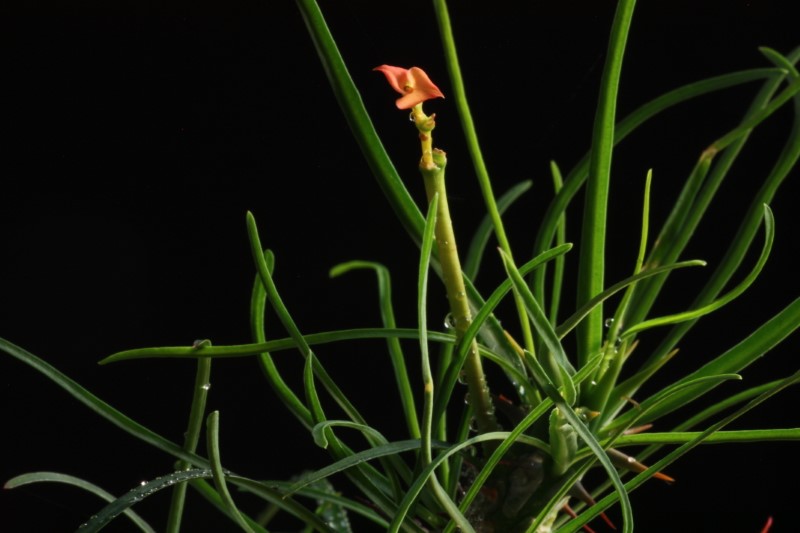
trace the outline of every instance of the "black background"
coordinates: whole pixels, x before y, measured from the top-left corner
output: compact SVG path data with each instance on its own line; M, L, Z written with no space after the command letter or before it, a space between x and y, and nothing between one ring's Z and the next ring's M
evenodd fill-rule
M189 361L147 360L100 367L95 362L114 351L143 346L187 344L200 337L223 345L249 341L247 310L253 275L243 219L247 209L256 214L264 244L277 254L277 284L303 332L379 325L374 276L364 273L328 280L329 267L352 258L380 261L392 268L399 325L414 326L417 250L393 216L349 133L294 4L284 1L226 5L224 12L196 7L152 14L141 4L121 16L107 5L45 16L9 14L0 19L0 127L4 131L0 161L0 335L43 358L122 411L171 440L180 441L186 420L195 368ZM565 172L586 152L614 2L513 3L453 2L451 13L470 102L497 193L529 178L535 185L509 214L509 232L518 257L528 255L538 219L552 193L547 164L554 158ZM640 2L629 40L618 109L621 116L663 92L696 79L767 64L756 48L765 44L787 54L800 40L785 4L774 2ZM10 357L0 355L1 479L36 469L79 475L117 494L172 469L173 460L106 423L46 379ZM794 478L799 474L796 443L699 448L668 470L679 481L672 487L653 481L632 495L639 531L758 531L770 513L777 519L774 532L793 531ZM409 2L321 2L353 77L391 155L414 197L422 200L415 133L382 76L370 70L381 63L423 67L446 94L451 95L430 3ZM656 229L701 150L736 123L758 87L752 84L687 104L652 121L616 151L611 201L608 281L627 276L635 259L644 175L653 167L653 224ZM325 464L325 456L276 401L252 359L233 359L214 364L209 408L221 410L222 452L226 466L255 478L282 478ZM795 169L772 204L778 224L775 251L761 279L742 297L685 337L672 377L729 348L800 294L793 253L798 244L796 203L799 174ZM783 109L755 136L729 177L685 257L718 260L789 130L791 113ZM391 438L404 437L391 423L398 414L385 352L380 342L322 347L317 354L374 423ZM70 531L102 504L66 486L35 486L0 493L0 532ZM451 206L463 248L484 211L451 98L425 105L439 117L435 143L448 151ZM745 372L745 383L725 387L725 393L781 376L797 368L797 338L793 338ZM797 426L797 394L793 390L745 418L737 427ZM676 274L662 312L686 308L709 269ZM186 531L233 531L233 526L190 493ZM160 530L168 497L159 494L136 507ZM492 252L477 285L487 293L501 277ZM437 283L431 283L432 315L446 313ZM279 354L288 373L301 373L296 352ZM573 216L567 240L577 242L579 224ZM130 530L120 519L108 531ZM272 319L269 335L284 336Z

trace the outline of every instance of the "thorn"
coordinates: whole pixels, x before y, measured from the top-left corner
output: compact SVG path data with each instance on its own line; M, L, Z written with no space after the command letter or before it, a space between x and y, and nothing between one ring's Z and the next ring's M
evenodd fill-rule
M640 409L640 404L632 398L625 396L623 396L622 399L632 404L635 408Z
M629 428L622 433L625 435L631 435L640 433L648 430L652 428L654 424L647 424L643 425Z
M510 405L513 406L513 401L501 393L496 396L498 400Z
M565 504L563 508L566 513L571 517L574 519L577 518L577 514L568 506L570 505ZM596 533L594 530L587 525L583 525L582 528L588 533Z
M596 504L595 500L591 496L586 490L580 482L576 482L570 490L568 494L578 499L589 506L592 506ZM615 530L617 529L613 523L604 512L600 512L601 517L611 529Z
M663 481L670 484L675 482L675 479L667 475L660 472L657 472L652 476Z
M633 457L625 454L615 449L609 448L606 452L614 464L618 467L625 468L634 472L639 473L644 472L649 467L639 462ZM674 483L675 479L667 475L660 472L656 472L652 476L668 483Z

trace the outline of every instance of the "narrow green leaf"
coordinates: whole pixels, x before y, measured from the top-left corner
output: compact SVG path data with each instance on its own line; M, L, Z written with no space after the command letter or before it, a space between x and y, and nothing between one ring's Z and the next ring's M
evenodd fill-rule
M604 290L606 221L612 154L614 148L617 97L623 57L636 0L620 0L615 11L604 69L602 74L599 99L594 122L589 169L582 225L577 288L578 305L582 305ZM577 354L580 367L600 349L603 335L603 313L601 304L591 312L586 321L581 322L577 331Z
M501 442L486 461L481 470L476 476L460 503L460 508L464 513L478 495L483 485L514 443L523 443L536 447L549 455L551 446L539 440L523 434L530 426L553 406L553 401L546 397L524 417L511 432L508 432ZM601 360L601 356L597 356L575 374L574 380L576 384L580 384L592 374ZM452 524L447 527L444 533L450 533L453 529Z
M550 310L549 319L552 324L557 324L558 318L564 277L565 257L557 257L555 261L554 270L551 286L552 290L550 301ZM555 161L551 161L550 165L554 191L556 196L563 187L563 178L560 169ZM566 240L566 214L562 213L558 220L556 228L556 245L562 245ZM538 293L534 289L534 295L537 296L541 295L543 306L545 303L544 276L541 276L541 286L537 286Z
M733 289L720 298L705 306L692 310L663 317L648 320L635 325L619 334L621 338L630 337L649 328L693 320L710 313L720 308L733 300L743 293L756 279L765 265L772 247L774 236L774 217L769 207L764 203L764 216L765 242L758 260L752 271Z
M493 229L492 217L488 214L485 215L474 234L464 261L463 271L465 275L474 282L476 280L486 247L491 237ZM532 185L532 181L524 181L514 186L501 196L497 201L498 214L502 215L523 194L530 189Z
M315 427L326 420L326 417L317 392L314 380L313 365L315 358L313 352L309 352L309 354L305 361L303 375L303 381L306 398L306 402L312 415L312 419L315 425Z
M621 290L630 286L641 280L663 273L673 270L689 267L698 266L705 266L707 262L700 260L690 260L648 269L614 284L587 302L576 311L567 319L555 329L559 339L563 339L582 320L598 305L612 296Z
M120 514L136 503L160 490L170 487L175 484L199 478L211 478L212 472L208 469L193 469L179 471L160 477L148 482L144 482L124 495L111 502L105 507L93 516L76 530L81 533L94 533L101 530Z
M424 487L428 482L434 470L447 460L452 456L471 446L482 443L497 440L501 440L508 436L509 432L489 432L465 440L446 449L436 457L435 457L431 463L424 468L416 479L408 489L405 496L399 506L397 511L393 516L392 521L386 533L396 533L405 524L408 513L411 508Z
M585 403L600 411L601 415L592 422L592 428L598 428L610 413L606 408L608 398L618 381L624 362L629 354L628 345L620 334L623 327L629 306L636 289L638 281L628 286L614 314L610 324L607 318L604 323L608 330L603 348L604 358L604 364L600 368L592 386L585 388L582 392ZM634 276L641 273L647 250L649 231L650 193L652 178L652 169L649 169L645 182L639 249L633 271Z
M739 126L713 142L710 148L717 151L721 151L734 142L747 134L754 128L765 120L793 98L800 90L800 79L794 79L787 87L772 99L763 107L745 119Z
M210 385L211 359L202 357L197 359L197 367L187 428L185 435L183 448L189 453L195 453L198 444L202 427L208 393ZM166 533L177 533L180 529L184 506L187 487L187 483L182 483L175 486L172 493L166 528ZM188 461L179 461L176 465L177 470L190 469L191 465ZM195 347L199 348L210 345L210 341L195 342Z
M507 279L497 287L486 301L479 308L470 325L465 332L458 350L457 354L440 385L440 390L434 411L434 419L437 420L441 416L456 385L459 373L466 360L472 340L481 332L487 331L484 325L486 321L494 320L496 325L491 325L490 328L498 327L503 335L502 329L493 317L493 311L503 298L513 287L513 280ZM520 395L524 403L532 405L538 403L539 399L534 388L526 386L528 380L524 372L524 366L521 362L521 357L514 352L513 359L504 358L507 363L513 365L516 371L507 371L506 375L513 386ZM523 265L519 269L521 275L526 275L547 262L571 250L571 244L565 244L544 252ZM500 348L495 342L490 348Z
M407 426L411 437L420 438L420 431L415 399L409 379L404 357L399 339L395 337L386 337L387 345ZM378 263L365 261L352 261L332 267L330 274L333 278L353 269L364 268L370 268L374 270L378 279L378 291L382 322L384 327L390 329L396 328L396 324L392 300L392 288L389 270L384 266Z
M527 313L536 331L539 335L546 349L545 353L540 355L547 365L548 374L554 381L570 405L574 405L577 398L577 392L570 376L575 373L575 369L568 360L565 352L556 333L518 270L509 257L500 251L508 276L512 280L515 291L523 302Z
M776 428L774 429L759 429L724 431L717 432L704 439L702 444L755 443L777 441L800 441L800 428ZM699 436L702 432L687 432L671 431L669 432L647 432L639 434L621 436L615 440L615 447L648 445L655 444L680 444L691 441Z
M294 516L309 527L324 533L336 533L312 511L294 500L283 492L275 489L262 482L233 475L225 475L228 481L274 505ZM205 497L211 493L210 488L202 479L191 481L193 488L197 488ZM254 522L245 517L250 527L257 531L267 533L264 529ZM220 500L219 505L223 505Z
M30 366L63 389L73 397L106 420L142 441L179 459L187 461L196 466L204 467L208 466L208 460L187 452L183 448L159 435L125 415L85 389L76 382L59 371L54 367L40 358L13 344L4 339L0 338L0 349L24 363Z
M633 528L631 504L626 490L615 468L606 454L603 448L592 433L585 425L581 419L565 401L543 368L534 357L530 356L526 358L539 385L562 412L564 416L587 446L591 449L597 459L608 473L611 482L618 494L623 516L623 531L632 533Z
M213 480L217 490L224 504L228 514L241 529L247 533L254 533L237 508L227 487L225 480L226 473L223 469L220 457L219 440L219 411L212 411L207 418L207 444Z
M247 212L247 227L252 255L259 275L270 302L277 316L289 333L301 355L306 359L311 353L310 346L290 315L278 292L264 256L255 220L251 212ZM393 505L383 490L386 485L385 477L369 465L348 474L353 482L377 505L386 512L391 512ZM360 413L336 384L318 360L314 357L311 362L315 374L325 389L352 420L362 424L367 424ZM336 459L353 453L335 438L330 436L331 452Z
M739 372L768 352L800 326L800 298L798 298L741 342L695 371L675 383L681 383L690 381L701 377ZM689 388L648 412L642 421L651 422L699 397L713 388L715 384L706 384ZM630 412L617 418L609 427L611 429L625 426L636 413ZM651 400L641 401L641 408L646 409Z
M300 399L288 385L283 378L274 361L268 349L257 351L258 360L269 385L278 396L289 411L293 413L303 426L308 427L312 425L310 412ZM259 274L256 274L251 293L250 310L250 323L252 339L255 343L262 344L266 342L265 321L265 316L267 297L267 293ZM263 250L265 266L270 272L274 271L275 255L269 250ZM294 347L293 340L289 346ZM110 359L106 358L101 364Z
M800 382L800 371L782 381L775 387L764 393L722 420L700 433L690 441L685 443L648 468L645 472L639 474L625 484L627 491L631 492L640 486L656 472L660 471L686 453L749 411L784 389ZM616 502L619 496L616 491L603 498L594 505L585 510L580 516L568 523L559 531L563 533L573 533L596 517L611 505Z
M423 236L418 272L417 297L418 329L422 363L422 376L424 389L423 394L423 406L421 428L421 444L423 460L426 464L430 463L431 457L432 423L434 386L429 357L428 344L427 309L427 288L429 267L433 244L437 210L439 198L436 192L430 200Z
M79 478L66 474L51 472L33 472L17 476L7 481L4 485L4 489L12 489L21 486L33 483L48 482L56 482L75 486L80 488L97 496L107 502L115 501L116 497L94 484ZM144 533L155 533L155 531L143 518L133 511L129 509L125 509L122 513L127 517Z
M351 77L316 1L312 0L297 0L297 3L337 100L356 140L377 181L402 224L416 243L420 243L424 221L420 211L410 195L385 150L367 112L359 93Z
M800 99L795 97L795 118L791 132L775 164L752 201L730 246L707 284L695 299L693 306L700 307L714 300L738 269L757 232L763 216L763 204L769 204L783 180L796 163L800 154ZM688 198L682 215L671 215L668 225L677 225L680 230L663 229L653 250L649 260L658 263L668 263L674 261L684 249L706 211L722 181L749 137L743 136L725 150L716 164L702 189L697 193L681 192L681 198ZM662 276L642 284L631 307L637 311L628 317L628 323L635 324L645 319L665 280ZM672 351L683 336L696 322L690 321L676 325L647 360L645 366L654 364ZM765 83L751 104L743 120L752 116L765 106L786 76L785 71ZM792 61L800 60L800 47L789 54ZM710 157L703 157L707 161L710 165Z
M290 337L267 341L262 343L225 346L220 345L206 348L201 353L191 346L178 346L134 349L115 353L103 359L100 363L105 364L127 360L151 358L185 358L190 359L199 357L216 358L246 357L260 354L266 352L275 352L296 349L297 346L294 339ZM416 328L358 328L308 334L303 336L309 346L360 339L385 339L389 338L408 339L419 339L419 334ZM430 339L437 342L454 342L454 335L431 331L429 335Z
M311 352L310 347L291 316L278 292L265 260L254 216L248 211L247 216L247 226L251 247L251 252L269 300L279 319L295 342L298 350L305 359ZM344 411L356 422L365 423L364 419L324 369L317 359L313 359L314 371L325 388Z
M763 54L763 55L777 67L786 71L792 78L796 78L800 77L800 74L791 60L770 47L762 46L757 49Z
M389 522L374 509L368 505L340 495L339 493L322 487L333 487L332 484L323 481L315 485L310 486L296 492L296 495L311 498L314 500L330 504L359 515L374 523L378 526L384 529L388 526ZM268 483L283 491L289 493L290 482L272 481ZM338 533L340 531L332 526Z
M312 433L315 443L322 448L327 448L328 444L328 439L326 433L326 429L330 427L336 426L352 428L357 430L364 434L371 446L381 446L389 443L378 430L370 426L345 420L325 420L316 424L312 430Z
M434 0L433 5L442 41L443 49L452 87L455 95L455 100L467 144L481 191L499 246L508 256L513 258L511 247L505 231L500 211L495 198L490 177L483 158L468 102L457 54L449 14L445 0ZM515 294L515 302L525 343L527 347L532 347L532 337L529 324L525 318L525 310L521 301Z
M640 126L655 116L672 107L697 97L739 85L767 78L777 84L786 73L781 69L764 68L746 70L718 76L691 83L668 92L642 105L617 124L614 141L615 145L623 140ZM564 181L564 185L548 207L538 231L534 248L534 252L549 248L561 216L571 201L586 181L589 173L589 154L586 154L568 174ZM534 287L542 284L542 273L536 273Z
M362 433L372 447L381 446L389 443L380 432L370 426L349 421L343 420L326 420L318 423L312 429L312 435L316 444L323 448L328 448L328 442L329 428L336 427L344 427L358 430ZM406 483L410 481L411 477L411 472L408 466L396 456L388 456L388 459L382 458L378 458L387 473L392 485L396 497L399 499L402 494L400 477Z
M366 450L356 452L314 472L303 476L290 487L289 494L292 494L314 483L319 480L323 479L369 461L390 455L411 451L418 451L420 448L420 440L416 439L397 441L385 445L375 446ZM442 444L435 441L432 444L432 448L441 448L446 447Z
M436 226L439 197L439 193L435 192L429 200L428 213L423 235L418 273L418 288L417 292L418 308L418 322L422 363L423 395L423 404L421 428L421 457L423 466L430 464L432 460L432 441L434 390L434 381L430 363L428 344L427 309L427 296L428 276ZM433 472L429 480L431 489L435 498L450 517L463 531L474 532L472 527L440 484Z
M745 390L727 397L709 406L683 421L672 430L678 432L684 431L694 427L723 411L741 403L747 401L776 387L783 380L777 380L749 388Z

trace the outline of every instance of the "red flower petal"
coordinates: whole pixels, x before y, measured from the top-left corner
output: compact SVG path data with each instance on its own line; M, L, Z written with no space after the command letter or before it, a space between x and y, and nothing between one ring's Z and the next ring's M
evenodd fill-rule
M409 84L408 70L403 68L387 65L382 65L372 70L382 72L392 87L394 89L401 94L406 94L407 91L403 89Z
M420 103L433 98L444 98L444 95L423 70L417 67L412 67L408 69L386 65L382 65L373 69L383 73L394 90L403 95L396 102L397 109L409 109Z

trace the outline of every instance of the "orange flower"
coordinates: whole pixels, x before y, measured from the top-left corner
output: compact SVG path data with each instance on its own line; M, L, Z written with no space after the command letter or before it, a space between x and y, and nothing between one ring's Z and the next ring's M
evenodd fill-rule
M409 109L427 100L444 96L437 86L433 83L425 72L416 66L409 69L386 65L382 65L372 70L382 72L394 90L403 95L396 102L397 109Z

